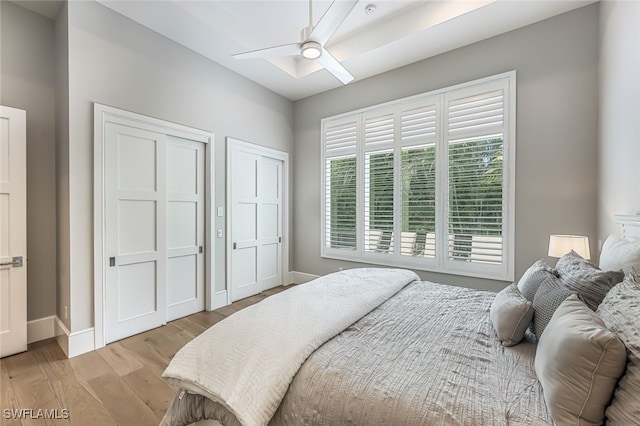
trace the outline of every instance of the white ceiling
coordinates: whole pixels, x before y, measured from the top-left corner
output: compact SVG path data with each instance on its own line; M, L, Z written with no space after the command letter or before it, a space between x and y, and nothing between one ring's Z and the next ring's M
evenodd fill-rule
M300 42L301 31L309 23L308 0L126 0L97 0L102 4L285 97L295 100L338 87L343 84L313 61L292 57L236 60L232 54L278 45ZM438 0L434 1L374 0L360 0L325 47L358 80L378 74L581 7L596 0ZM313 22L315 25L332 2L327 0L313 0ZM364 12L370 3L377 7L372 15ZM51 1L26 3L61 3Z

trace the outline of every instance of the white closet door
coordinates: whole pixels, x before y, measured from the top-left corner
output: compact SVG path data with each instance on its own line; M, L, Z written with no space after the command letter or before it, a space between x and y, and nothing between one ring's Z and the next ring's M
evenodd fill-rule
M230 203L231 207L230 217L231 225L230 238L232 242L230 269L231 299L234 301L254 295L262 291L282 284L282 238L283 216L283 160L262 155L258 147L254 150L236 146L232 144L229 148Z
M204 255L205 225L205 144L178 138L169 137L167 148L167 298L167 322L172 320L204 310L204 291L205 269Z
M268 289L281 285L281 267L282 263L281 254L282 219L283 193L282 171L283 161L262 156L258 166L259 176L259 256L260 264L259 271L262 290Z
M166 321L166 219L165 215L166 195L166 135L111 123L106 124L106 215L105 220L106 250L105 323L105 339L107 343L160 326Z
M259 218L258 213L258 165L261 157L255 154L237 150L230 150L231 159L229 172L231 181L231 233L230 237L232 241L231 264L232 301L249 297L262 291L259 280L258 241Z
M26 256L27 252L26 225L26 111L0 106L0 358L27 350L27 277Z

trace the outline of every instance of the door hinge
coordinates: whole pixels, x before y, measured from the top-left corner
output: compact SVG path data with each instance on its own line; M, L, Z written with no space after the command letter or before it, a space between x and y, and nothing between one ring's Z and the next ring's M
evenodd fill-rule
M278 240L279 243L282 243L282 237L279 237Z
M22 256L15 256L17 257L13 257L11 262L0 263L0 266L5 266L22 267L23 265L23 260Z
M203 246L199 246L199 254L202 254L203 252Z
M109 266L111 267L115 266L115 257L110 257L109 260Z
M234 242L233 244L233 248L234 250L237 249L237 243Z

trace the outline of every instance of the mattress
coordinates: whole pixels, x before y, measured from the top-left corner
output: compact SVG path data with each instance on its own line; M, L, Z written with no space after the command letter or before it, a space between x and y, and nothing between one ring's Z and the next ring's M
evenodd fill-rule
M508 348L501 345L493 331L488 312L494 293L480 291L428 282L417 282L409 285L358 321L314 351L299 369L269 425L352 425L356 426L421 425L538 425L553 424L545 405L542 389L534 372L535 338L529 334L521 344ZM220 420L224 426L233 426L241 424L220 405L200 395L181 393L174 401L164 420L165 424L186 424L207 418Z

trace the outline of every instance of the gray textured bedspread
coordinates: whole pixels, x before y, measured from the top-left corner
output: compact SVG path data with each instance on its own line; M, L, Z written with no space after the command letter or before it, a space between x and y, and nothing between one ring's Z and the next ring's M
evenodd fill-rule
M491 293L425 282L411 284L340 334L317 349L300 368L270 425L342 425L365 426L418 425L537 425L552 424L534 369L535 343L530 335L521 344L508 348L501 346L493 331L488 312L495 294ZM218 418L227 426L236 426L238 422L218 405L203 397L186 394L180 401L177 397L164 420L171 424L184 424L205 418Z

